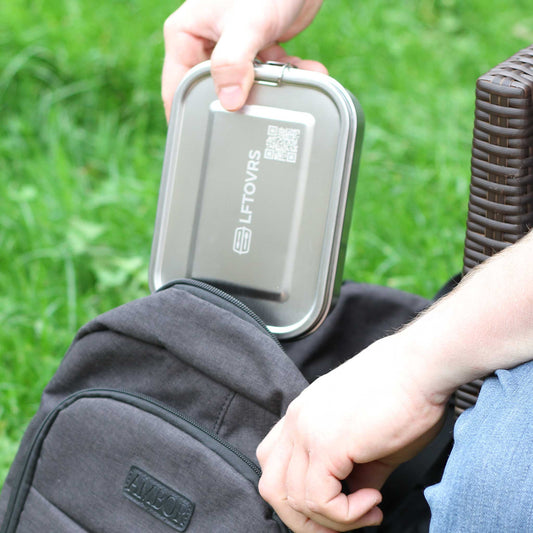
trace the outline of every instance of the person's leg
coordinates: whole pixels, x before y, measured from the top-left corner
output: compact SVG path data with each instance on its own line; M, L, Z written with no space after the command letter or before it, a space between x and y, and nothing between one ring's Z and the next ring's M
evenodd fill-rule
M533 532L533 361L511 370L501 370L485 381L476 405L461 415L456 423L454 433L455 443L440 483L426 489L425 494L431 509L431 533L506 533Z

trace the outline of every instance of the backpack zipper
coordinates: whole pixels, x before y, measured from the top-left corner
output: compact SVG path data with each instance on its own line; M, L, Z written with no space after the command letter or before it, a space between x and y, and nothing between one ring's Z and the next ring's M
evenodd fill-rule
M32 443L17 483L10 497L8 507L10 512L6 514L6 520L2 526L1 533L10 533L16 529L35 472L38 456L42 443L55 420L61 411L67 408L78 400L88 398L99 398L110 399L128 404L157 416L178 429L185 432L216 453L234 468L257 488L261 472L260 466L236 448L213 432L203 427L190 417L146 395L115 389L94 388L80 391L71 395L65 399L50 412L42 423ZM274 511L272 518L278 525L281 532L290 532ZM192 432L183 428L183 424L175 424L177 420L183 422L193 428ZM174 420L161 416L161 412L172 416ZM236 465L243 463L246 467L244 471ZM153 408L146 409L146 403ZM231 459L236 457L239 461L235 462ZM222 449L216 449L219 445Z
M184 278L167 283L157 290L158 293L174 286L188 286L203 290L223 300L232 306L236 307L241 311L249 318L251 322L256 324L271 337L283 351L283 348L277 336L271 332L265 322L252 310L248 306L238 299L219 288L205 282L196 279Z

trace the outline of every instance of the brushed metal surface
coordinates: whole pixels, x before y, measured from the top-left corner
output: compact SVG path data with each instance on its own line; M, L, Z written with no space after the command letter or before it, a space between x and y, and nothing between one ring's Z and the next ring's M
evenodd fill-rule
M362 113L355 99L333 79L323 75L278 65L256 65L256 82L245 107L233 113L223 109L217 99L209 72L209 63L196 67L184 80L175 95L169 126L150 268L150 286L153 291L174 279L186 277L207 281L238 297L263 318L271 330L282 338L296 337L315 329L327 314L340 282L363 129Z

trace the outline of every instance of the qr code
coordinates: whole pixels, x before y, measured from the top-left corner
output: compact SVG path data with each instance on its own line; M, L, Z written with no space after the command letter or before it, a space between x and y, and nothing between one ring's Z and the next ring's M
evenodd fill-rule
M286 128L273 125L269 125L267 129L267 136L264 154L264 159L292 163L296 163L298 152L298 143L300 135L300 129L294 128Z

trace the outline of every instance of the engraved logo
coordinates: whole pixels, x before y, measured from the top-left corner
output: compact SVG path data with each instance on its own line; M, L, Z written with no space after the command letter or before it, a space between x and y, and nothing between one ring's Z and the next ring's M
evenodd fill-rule
M234 233L233 250L236 253L241 255L249 253L250 249L251 242L252 236L252 232L248 227L240 226L242 227L237 227Z
M133 465L129 471L123 487L123 494L131 501L152 515L177 531L184 532L189 525L194 509L194 503L178 492L159 481L147 473Z
M248 159L244 179L240 207L238 223L245 225L236 227L234 232L233 247L233 252L242 255L250 252L250 247L252 234L252 230L248 226L252 226L256 189L256 182L258 177L261 154L260 150L250 150L248 153Z

